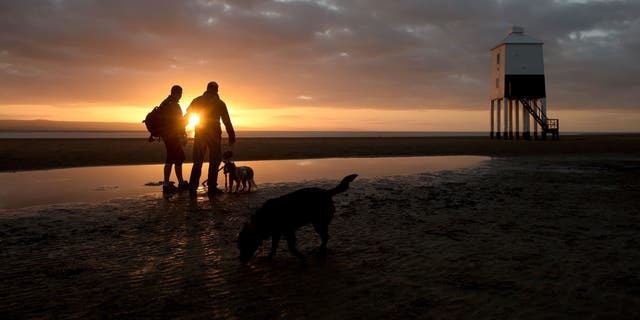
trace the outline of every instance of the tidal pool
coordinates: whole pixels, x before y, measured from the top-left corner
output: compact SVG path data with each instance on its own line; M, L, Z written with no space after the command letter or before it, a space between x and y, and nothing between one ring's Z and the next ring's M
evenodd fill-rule
M145 185L162 181L163 165L130 165L126 166L106 166L0 173L0 181L4 182L0 187L0 209L8 209L66 203L89 203L121 198L161 193L161 187ZM362 178L369 178L471 168L490 158L482 156L431 156L427 157L338 158L256 161L240 161L235 163L239 166L251 166L255 172L255 180L259 189L261 184L299 182L314 180L338 180L351 173L357 173ZM192 167L190 163L183 165L183 174L187 180ZM221 172L218 177L218 187L224 187L224 176ZM203 174L206 178L207 163L203 167ZM176 176L172 171L172 181Z

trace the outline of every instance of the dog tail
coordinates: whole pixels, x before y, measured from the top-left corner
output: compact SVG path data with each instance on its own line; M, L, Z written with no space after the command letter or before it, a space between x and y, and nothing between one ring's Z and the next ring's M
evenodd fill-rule
M347 190L349 186L349 183L353 181L358 175L356 174L352 174L343 178L339 185L334 188L327 191L331 197L332 196L341 193Z

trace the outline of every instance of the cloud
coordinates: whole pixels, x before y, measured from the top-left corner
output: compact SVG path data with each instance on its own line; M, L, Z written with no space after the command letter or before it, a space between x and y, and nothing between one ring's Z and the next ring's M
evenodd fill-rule
M640 53L640 3L633 1L407 1L255 0L131 1L65 0L61 1L4 1L0 3L0 93L3 103L78 105L89 103L109 105L146 105L162 99L172 84L180 82L191 95L199 94L210 79L219 80L222 92L247 105L269 108L304 106L349 108L481 110L487 108L489 91L489 50L503 38L511 24L523 25L527 33L545 42L545 65L550 108L595 109L604 105L624 109L636 109L640 100L640 64L635 62Z

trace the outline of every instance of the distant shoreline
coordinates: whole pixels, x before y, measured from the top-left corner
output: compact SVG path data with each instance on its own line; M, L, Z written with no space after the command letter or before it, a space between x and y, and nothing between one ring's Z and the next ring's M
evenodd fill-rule
M561 141L492 140L485 136L471 137L339 137L307 138L252 138L239 136L234 152L236 161L350 157L377 157L463 155L474 155L500 157L571 155L640 156L640 134L613 134L611 135L589 135L561 136ZM107 138L103 139L0 139L0 171L17 171L90 166L117 165L159 164L164 162L164 144L157 142L149 143L143 138L132 138L126 139ZM184 148L187 156L186 162L191 162L192 141Z
M255 130L238 130L236 134L240 137L251 138L330 138L375 137L487 137L489 133L482 131L277 131ZM148 138L149 132L142 130L6 130L0 129L0 140L5 139L88 139L115 138L126 139L129 138ZM562 132L562 136L574 136L578 135L582 136L605 135L640 135L640 132L636 133L632 132L598 132L594 133L588 132Z
M487 135L487 132L473 131L359 131L355 130L329 131L297 130L236 130L237 136L256 138L293 137L293 138L316 137L418 137L441 136L478 136ZM145 130L6 130L0 129L0 139L13 138L33 137L42 138L57 138L57 135L65 135L69 138L92 138L88 135L94 134L109 135L113 138L146 137L150 134ZM224 131L222 135L227 135Z

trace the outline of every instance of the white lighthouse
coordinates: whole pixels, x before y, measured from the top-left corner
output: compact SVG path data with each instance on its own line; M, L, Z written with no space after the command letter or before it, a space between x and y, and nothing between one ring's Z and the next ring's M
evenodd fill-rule
M538 127L540 127L541 138L546 139L547 132L551 134L553 139L557 139L559 131L559 119L548 119L546 97L543 54L543 42L524 34L524 28L515 26L509 30L509 35L499 44L492 49L491 108L491 125L490 138L507 139L520 138L521 131L524 139L531 139L531 118L533 118L534 139L538 139ZM520 104L522 107L522 121L519 121Z

